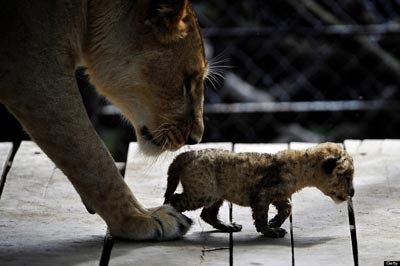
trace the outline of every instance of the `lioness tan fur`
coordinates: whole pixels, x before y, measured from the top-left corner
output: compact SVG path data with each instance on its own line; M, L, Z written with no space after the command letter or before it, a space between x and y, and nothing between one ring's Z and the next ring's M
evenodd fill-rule
M168 171L168 184L165 196L165 203L169 203L179 211L194 210L204 206L201 215L203 220L220 230L229 232L241 230L241 226L236 224L225 224L216 217L224 199L242 206L251 206L253 213L253 218L257 231L269 237L283 237L286 231L280 227L291 212L290 196L305 187L312 186L317 188L338 203L346 200L354 195L353 182L354 169L352 157L338 145L331 143L324 143L305 150L285 150L273 155L264 153L235 153L227 151L214 149L187 152L178 155L171 165ZM278 212L275 217L268 222L268 212L269 204L273 204ZM183 187L183 193L179 194L174 193L180 181Z
M197 19L187 0L37 0L0 1L0 100L17 118L35 141L68 177L87 206L99 214L106 222L114 236L137 240L166 240L182 236L189 228L188 220L168 205L149 210L141 206L123 180L106 148L96 133L87 116L75 79L75 71L78 66L86 66L92 82L101 94L118 106L133 124L140 144L146 153L157 154L165 150L176 150L188 141L198 143L203 135L203 81L208 69Z

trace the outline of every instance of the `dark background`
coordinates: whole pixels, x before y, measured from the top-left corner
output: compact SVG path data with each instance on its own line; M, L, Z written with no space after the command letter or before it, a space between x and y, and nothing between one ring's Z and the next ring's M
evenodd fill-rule
M400 1L390 0L329 0L311 1L292 0L258 1L254 0L240 1L217 0L213 1L191 1L197 12L207 48L206 52L217 76L206 84L205 121L206 127L203 142L216 142L223 141L248 143L302 141L316 142L327 141L342 141L346 139L399 138L400 119L399 115L400 49ZM115 159L119 161L125 160L128 142L135 140L133 128L122 121L118 111L98 95L88 81L82 69L77 74L77 81L91 119L98 132L110 149ZM29 138L5 108L0 105L0 141L12 141L16 143Z

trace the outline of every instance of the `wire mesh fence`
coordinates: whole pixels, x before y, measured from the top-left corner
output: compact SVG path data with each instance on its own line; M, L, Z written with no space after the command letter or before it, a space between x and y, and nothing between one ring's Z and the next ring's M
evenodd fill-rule
M332 0L236 1L218 0L214 1L193 1L207 46L207 54L217 70L224 71L224 79L220 79L217 90L207 89L205 112L207 118L205 140L211 141L258 142L271 142L291 140L306 141L340 141L346 138L398 138L399 119L397 113L399 108L400 54L398 47L400 39L400 1L384 0Z

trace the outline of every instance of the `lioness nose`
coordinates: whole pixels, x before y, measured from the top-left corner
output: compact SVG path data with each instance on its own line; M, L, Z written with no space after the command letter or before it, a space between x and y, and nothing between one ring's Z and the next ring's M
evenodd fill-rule
M201 140L203 135L204 129L203 119L196 119L192 127L192 129L186 143L187 144L191 145L200 143Z
M195 135L192 133L188 138L186 142L186 144L191 145L197 144L201 141L201 137L199 137Z
M203 101L199 101L199 105L201 105L196 108L193 107L192 111L188 113L190 113L189 117L189 121L191 121L191 130L188 138L186 142L188 144L196 144L200 143L201 140L204 132L203 109Z
M186 144L191 145L198 144L199 142L194 139L190 136L189 137L186 142Z

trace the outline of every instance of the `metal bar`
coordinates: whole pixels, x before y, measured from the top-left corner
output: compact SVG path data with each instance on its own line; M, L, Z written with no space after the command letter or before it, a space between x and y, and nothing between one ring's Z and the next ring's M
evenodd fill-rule
M204 114L245 113L263 113L286 112L317 112L348 111L395 110L400 110L400 102L394 101L372 100L373 101L352 100L348 101L318 101L296 102L268 102L246 103L232 103L204 104ZM120 109L113 105L106 105L101 110L101 114L108 116L121 115Z
M232 266L233 266L233 232L230 232L229 235L229 265ZM233 206L231 202L229 202L229 220L232 225L233 219L233 213L232 206Z
M262 113L285 112L302 112L345 111L357 111L380 110L396 110L400 109L400 102L375 100L377 101L369 101L354 100L352 101L321 101L299 102L269 102L247 103L237 103L227 104L223 103L215 104L206 104L204 107L204 114L233 113Z
M99 266L108 266L110 261L111 256L111 252L114 244L114 240L109 231L108 229L106 235L104 238L103 248L101 254L100 260L99 262Z
M358 248L356 232L356 227L354 211L353 203L351 197L347 202L348 208L349 224L351 237L352 245L353 257L354 261L354 265L357 266L359 265L358 256Z
M294 248L294 244L293 227L293 220L292 213L293 213L292 211L289 217L290 225L290 233L291 245L292 261L292 266L295 266L295 259ZM290 200L293 207L292 197L290 197Z
M233 250L234 246L233 239L233 232L230 232L229 235L229 266L233 266ZM229 202L229 221L231 225L233 222L233 206L232 202ZM234 149L234 145L232 142L231 146L231 150L233 153Z
M384 24L356 25L333 25L327 26L305 27L270 27L272 26L264 27L214 27L202 29L203 36L207 38L220 37L241 37L245 36L264 37L274 35L286 35L290 34L307 35L349 35L381 35L396 34L400 33L400 23L386 23Z

